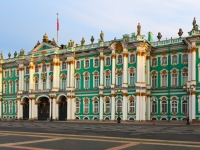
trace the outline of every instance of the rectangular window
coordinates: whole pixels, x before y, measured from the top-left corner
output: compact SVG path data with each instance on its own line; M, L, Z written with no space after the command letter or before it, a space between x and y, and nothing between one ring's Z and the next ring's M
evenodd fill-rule
M99 65L99 60L97 59L95 59L95 65L93 66L98 67Z
M6 79L7 75L7 70L5 70L4 72L4 76Z
M4 94L7 94L7 84L5 84L4 87Z
M76 89L80 89L80 78L76 78Z
M130 85L134 85L134 73L130 73Z
M154 75L152 77L152 87L156 87L157 85L157 77L158 76Z
M14 85L10 84L10 94L14 93L13 92L13 86Z
M35 90L38 91L38 81L35 81Z
M88 113L89 109L89 103L87 102L85 102L84 107L84 113Z
M94 86L95 88L99 87L99 76L95 76L94 79Z
M118 85L122 85L122 76L120 75L118 75Z
M10 77L14 76L13 75L13 70L10 70Z
M19 90L19 83L16 83L16 92L20 91Z
M110 75L106 75L106 86L109 87L110 87Z
M80 111L80 107L79 102L76 102L76 113L79 113Z
M17 68L16 72L16 75L19 76L19 70Z
M172 86L177 86L178 85L177 74L172 74Z
M162 76L162 86L165 87L167 86L167 76L168 75L164 74Z
M50 89L53 89L53 80L50 80Z
M88 89L89 87L89 77L85 77L85 88Z
M94 103L94 113L98 113L98 102L96 100Z
M188 75L188 73L187 72L183 72L182 74L183 82L182 80L183 85L187 85Z

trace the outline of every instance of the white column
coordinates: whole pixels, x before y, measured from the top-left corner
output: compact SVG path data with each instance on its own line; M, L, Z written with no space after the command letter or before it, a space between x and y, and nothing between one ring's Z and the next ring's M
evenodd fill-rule
M192 119L192 96L190 91L189 100L189 116L191 122Z
M100 52L100 88L103 89L104 87L103 81L104 81L103 75L104 67L104 59L103 52Z
M123 119L124 121L127 120L127 94L125 92L123 95L123 107L122 111L123 115Z
M139 121L140 119L140 97L138 92L136 92L136 121Z
M22 68L21 75L22 81L21 79L22 83L21 81L21 87L24 92L24 68Z
M23 118L23 105L21 105L21 99L19 102L19 109L18 110L19 114L19 118Z
M191 114L192 118L190 119L195 120L196 120L196 93L192 93L191 99L192 97L191 106L192 104Z
M115 84L115 78L116 80L115 75L116 61L116 56L113 52L112 57L112 83L111 87L114 88Z
M142 115L141 120L143 120L143 121L147 119L145 118L146 108L145 97L145 93L143 93L141 97L142 103L142 108L141 106L142 110Z
M50 106L49 113L49 119L51 119L51 114L52 108L51 104L52 106L52 99L49 99ZM53 117L52 116L52 118L53 118Z
M149 87L150 85L150 56L146 56L146 82Z
M71 107L72 112L71 110L71 117L72 115L71 119L74 120L75 118L75 96L72 96L71 103L72 106Z
M68 96L67 99L67 120L71 120L71 96Z
M59 105L56 101L55 114L57 121L59 118L57 117L59 117L58 113L59 109L58 110Z
M112 98L111 101L112 99L111 106L112 106L111 113L111 120L115 120L115 94L111 94Z
M99 120L103 120L103 111L104 113L103 106L103 95L104 94L100 95L100 103L99 116Z
M54 66L53 82L53 91L58 91L59 85L59 81L60 77L59 79L59 73L60 73L58 68L61 66L59 66L60 64L59 59L58 59L56 55L55 55L53 60Z
M71 87L70 86L70 62L67 62L67 88Z
M124 59L123 70L123 78L124 76L123 81L123 87L128 87L127 75L128 65L127 56L128 58L128 54L126 51L123 55Z
M141 76L140 71L140 52L137 52L137 78L136 76L137 80L137 83L141 82L140 81L140 74Z
M192 61L192 68L191 66L192 70L192 80L193 84L196 84L196 47L192 48L192 53L191 54L192 58L191 63Z
M53 116L52 117L54 121L56 118L56 98L53 98L53 107L52 114Z
M31 100L32 104L32 119L35 119L35 99L34 98Z
M39 75L38 82L38 89L41 90L42 90L42 79L41 78L42 68L41 63L38 68Z
M74 88L74 63L75 62L71 61L71 79L70 77L71 84L71 88Z
M31 60L29 66L29 92L33 91L34 89L33 77L34 73L34 65L32 61L33 61L31 57Z
M47 75L46 80L47 78L46 82L47 84L46 85L46 89L50 89L50 83L49 74L50 68L50 64L48 64L47 67Z
M0 86L1 84L0 89L0 94L1 96L3 92L2 89L3 85L2 80L2 72L3 74L2 70L2 66L0 66Z
M145 83L145 70L146 58L146 53L144 53L142 57L142 71L143 77L142 82ZM147 84L145 84L145 85L146 85Z
M150 120L150 95L147 95L147 110L146 108L147 112L147 120Z
M37 121L38 117L38 104L34 104L34 106L35 112L34 110L35 115L34 116Z
M29 119L32 119L32 111L31 113L32 109L32 101L29 97Z

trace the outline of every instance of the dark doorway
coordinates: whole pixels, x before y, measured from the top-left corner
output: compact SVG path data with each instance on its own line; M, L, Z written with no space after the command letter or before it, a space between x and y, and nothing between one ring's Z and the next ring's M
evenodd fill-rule
M23 118L24 120L28 120L29 118L29 100L26 96L22 101L23 107Z
M37 101L40 101L40 104L38 104L38 120L47 120L49 117L49 109L50 105L49 100L47 97L42 97Z
M67 100L65 96L60 96L59 101L59 120L67 120Z

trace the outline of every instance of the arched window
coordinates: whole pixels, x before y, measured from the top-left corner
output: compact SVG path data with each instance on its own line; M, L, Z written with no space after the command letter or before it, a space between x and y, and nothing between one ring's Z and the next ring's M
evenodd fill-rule
M136 110L133 109L135 108L134 104L134 100L130 100L129 104L130 102L129 107L129 112L132 113Z
M88 89L89 87L89 76L85 76L85 89Z
M13 104L11 100L9 103L9 113L12 114L13 110Z
M117 102L117 113L122 113L122 102L123 101L119 100Z
M182 72L182 81L183 85L187 85L188 76L188 72Z
M76 102L76 113L79 113L80 111L80 103L78 102Z
M76 69L80 69L80 61L77 61L76 64Z
M183 54L182 58L183 56L183 61L182 59L183 63L188 63L188 55L187 54Z
M157 113L157 102L153 101L152 104L152 113Z
M84 113L88 113L89 111L89 103L90 102L86 101L84 103Z
M187 113L187 101L185 99L182 103L182 111L183 113Z
M100 87L99 86L99 77L100 76L96 75L94 77L94 88Z
M38 91L38 78L35 78L35 91Z
M95 65L93 66L98 67L99 65L99 60L97 59L95 59L95 64L94 62Z
M120 85L121 87L122 83L122 73L118 73L118 85Z
M134 85L135 78L135 74L134 73L130 73L130 85Z
M162 113L167 113L167 102L166 101L162 101Z
M165 56L163 57L162 58L162 65L167 65L167 57Z
M118 64L122 64L122 55L118 55Z
M106 113L110 113L110 101L106 101L106 105L105 103L106 107L105 105L105 111Z
M4 101L3 105L4 103L3 111L5 115L7 111L7 103Z
M30 79L26 78L25 83L25 91L29 91L29 80Z
M152 66L157 66L157 58L153 58L152 61Z
M131 54L130 57L130 63L134 63L135 61L135 54Z
M42 67L42 72L46 72L46 64L43 64Z
M172 111L173 113L177 113L177 101L172 101Z
M62 69L66 69L66 62L64 62L66 61L62 62Z
M177 73L172 73L172 86L177 86L178 85L178 81L177 77L178 77Z
M106 65L110 65L110 57L106 57Z
M50 63L50 71L53 71L54 66L53 63Z
M89 68L89 60L85 60L85 68Z
M35 67L35 73L37 73L39 69L37 64Z
M80 77L78 75L76 78L76 89L80 89Z
M64 78L66 77L62 78L61 85L61 89L64 89L62 90L66 89L66 78Z
M29 67L26 67L26 74L29 74Z
M172 64L177 64L178 63L178 59L177 55L173 55L172 58Z
M94 104L94 113L98 113L98 101L95 101Z
M42 83L43 87L43 90L46 90L46 79L43 79Z
M13 82L11 80L10 85L10 94L14 93L13 92Z

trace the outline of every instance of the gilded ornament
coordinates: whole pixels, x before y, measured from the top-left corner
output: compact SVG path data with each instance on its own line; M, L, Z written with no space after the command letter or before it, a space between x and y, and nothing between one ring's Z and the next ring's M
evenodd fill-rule
M146 56L146 60L150 60L150 56Z

